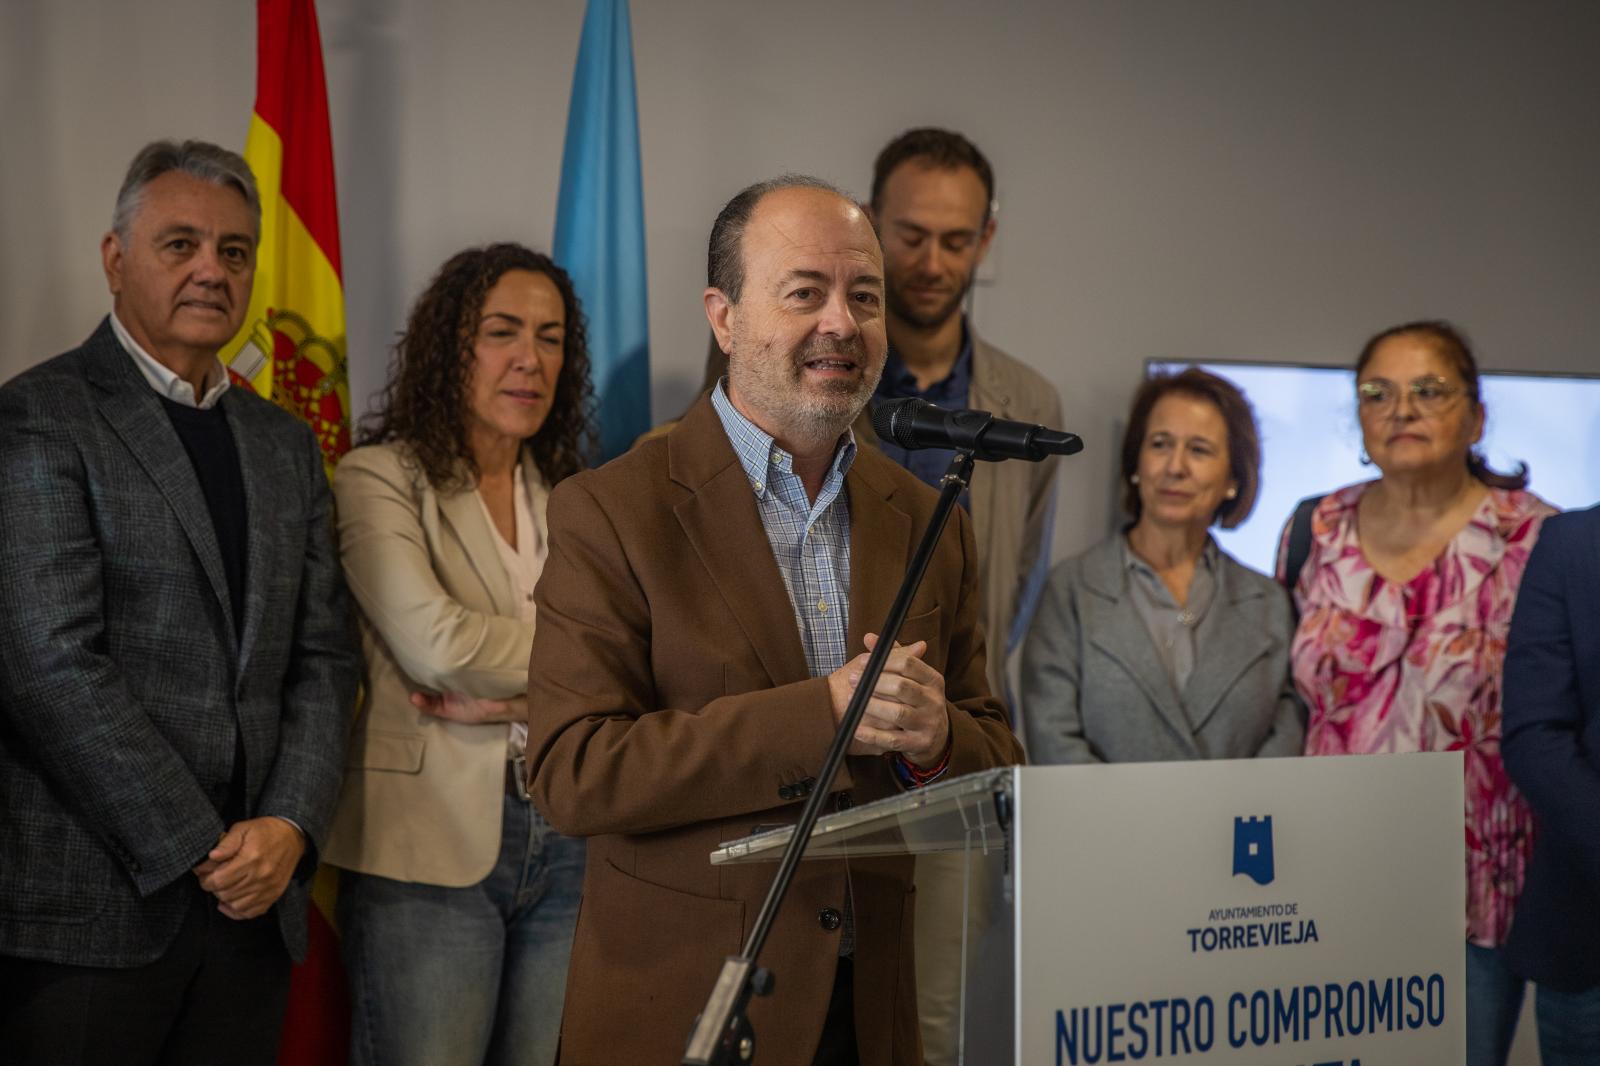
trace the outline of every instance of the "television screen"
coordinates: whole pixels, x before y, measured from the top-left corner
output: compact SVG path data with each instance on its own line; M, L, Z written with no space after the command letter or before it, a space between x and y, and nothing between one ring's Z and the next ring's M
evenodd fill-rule
M1282 527L1299 499L1379 476L1377 470L1360 462L1361 437L1355 409L1354 374L1349 368L1285 364L1228 362L1186 363L1150 360L1147 372L1175 372L1194 364L1231 381L1249 397L1259 422L1263 453L1262 488L1252 516L1236 530L1214 530L1218 543L1242 563L1271 574ZM1510 472L1523 462L1529 466L1530 489L1559 509L1583 508L1600 501L1600 377L1485 372L1480 380L1487 417L1482 447L1492 469Z

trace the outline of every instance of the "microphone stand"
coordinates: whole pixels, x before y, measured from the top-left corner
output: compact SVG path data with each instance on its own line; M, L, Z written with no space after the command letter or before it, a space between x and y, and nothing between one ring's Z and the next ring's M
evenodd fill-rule
M682 1066L744 1066L755 1057L755 1035L745 1014L751 995L770 995L775 983L771 972L757 966L758 957L798 866L832 784L890 652L957 499L970 483L975 463L972 451L958 451L942 480L939 501L910 564L819 774L780 862L766 898L740 954L728 957L691 1034Z

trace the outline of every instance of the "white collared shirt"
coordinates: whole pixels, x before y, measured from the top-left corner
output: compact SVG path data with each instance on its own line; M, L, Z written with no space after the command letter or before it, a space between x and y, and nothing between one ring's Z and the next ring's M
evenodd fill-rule
M113 311L110 318L113 331L118 341L131 357L148 384L159 394L179 404L204 410L214 407L230 384L227 372L220 359L215 357L207 373L204 394L197 404L194 390L187 381L159 362L138 344Z

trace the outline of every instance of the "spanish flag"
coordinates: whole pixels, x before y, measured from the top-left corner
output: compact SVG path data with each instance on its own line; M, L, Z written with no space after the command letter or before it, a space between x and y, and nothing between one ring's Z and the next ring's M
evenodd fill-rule
M328 471L351 444L342 271L331 137L320 38L313 0L257 0L257 95L243 154L254 172L261 200L262 226L253 294L243 328L221 354L235 378L304 419L316 432ZM345 1066L349 1041L349 1000L332 917L337 875L328 867L318 871L309 910L310 942L307 960L293 969L278 1061L286 1066Z
M329 471L351 444L342 271L332 148L320 38L313 0L258 0L258 49L257 94L244 154L257 179L262 209L262 227L253 294L244 326L221 355L236 376L306 421L316 431Z

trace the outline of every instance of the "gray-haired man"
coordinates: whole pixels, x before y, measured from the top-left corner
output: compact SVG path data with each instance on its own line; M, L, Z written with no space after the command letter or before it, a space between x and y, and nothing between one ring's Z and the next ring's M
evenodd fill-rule
M273 1062L291 961L305 950L306 882L339 785L345 721L360 670L329 526L329 494L312 432L273 404L230 386L217 352L238 329L249 303L260 223L259 200L247 165L235 153L195 141L147 145L129 167L101 253L114 309L84 344L0 386L0 986L0 1048L26 1062Z

